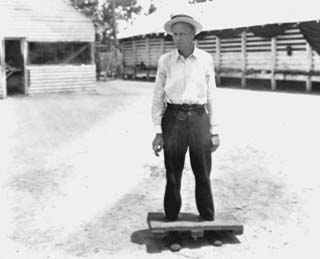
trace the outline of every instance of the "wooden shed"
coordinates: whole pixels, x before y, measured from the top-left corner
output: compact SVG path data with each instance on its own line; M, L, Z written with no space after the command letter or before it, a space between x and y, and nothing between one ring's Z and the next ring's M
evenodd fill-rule
M307 3L283 0L274 5L270 1L266 1L265 5L260 1L247 0L241 1L216 0L216 1L204 4L194 5L191 14L202 22L204 31L196 37L195 43L201 48L212 54L214 60L218 84L225 79L237 79L242 87L246 87L249 80L253 79L267 82L272 89L276 89L283 82L303 82L306 91L312 91L312 87L320 82L320 25L318 21L319 14L312 10ZM124 31L120 35L123 58L124 73L125 77L154 77L156 72L157 64L160 55L175 48L170 37L164 33L162 26L169 17L171 11L161 10L139 20L131 27ZM269 13L266 7L272 5L275 11ZM230 19L236 16L241 19Z
M94 43L94 28L92 22L72 7L69 0L52 0L48 1L36 0L0 0L0 63L1 67L0 76L0 97L4 98L8 95L15 94L32 95L40 93L50 93L84 91L95 91L95 67L93 51Z

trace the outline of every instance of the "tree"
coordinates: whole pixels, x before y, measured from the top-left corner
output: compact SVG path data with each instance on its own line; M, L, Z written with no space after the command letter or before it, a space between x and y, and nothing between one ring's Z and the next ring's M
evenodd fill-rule
M73 6L92 20L96 29L96 42L100 42L106 47L107 53L102 54L99 49L95 48L95 56L97 71L97 78L100 78L100 71L104 70L105 80L109 72L116 70L116 76L121 73L121 65L120 59L121 59L118 46L117 35L117 23L120 21L131 22L135 14L139 14L142 8L142 7L137 4L137 0L104 0L101 5L102 0L70 0ZM106 55L110 57L103 61L101 57Z
M137 4L137 0L106 0L104 4L103 2L102 9L102 19L103 21L106 25L106 36L113 40L113 45L116 45L117 21L125 21L129 23L131 22L134 16L134 14L139 14L142 8L142 7Z
M92 18L98 15L98 7L99 1L97 0L70 0L72 5L77 9L79 10L87 16L88 16L91 18Z
M151 3L150 5L147 13L148 15L156 11L157 8L156 7L154 4L155 3Z
M109 47L117 45L116 35L117 31L117 23L120 21L131 22L135 14L139 14L142 8L137 2L137 0L104 0L101 6L98 0L70 0L73 6L80 11L93 20L95 26L99 26L104 25L101 34L102 38L102 42Z

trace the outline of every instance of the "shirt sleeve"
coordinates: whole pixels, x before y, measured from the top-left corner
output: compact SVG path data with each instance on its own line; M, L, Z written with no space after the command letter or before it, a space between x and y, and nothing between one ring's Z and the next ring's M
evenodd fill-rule
M164 88L166 81L167 76L166 75L165 67L163 61L163 56L159 58L157 73L156 77L155 86L153 93L152 106L152 119L155 129L156 133L162 133L161 123L163 114L165 110L164 89Z
M219 126L217 109L216 96L216 87L215 76L213 60L211 56L210 57L208 68L206 72L206 76L208 88L207 97L207 107L210 123L210 130L211 134L219 134Z

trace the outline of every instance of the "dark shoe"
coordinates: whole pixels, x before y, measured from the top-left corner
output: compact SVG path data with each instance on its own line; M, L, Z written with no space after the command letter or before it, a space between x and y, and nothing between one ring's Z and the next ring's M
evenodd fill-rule
M212 243L213 246L219 247L223 245L223 242L221 240L215 239L217 240L213 240Z
M176 231L171 231L173 232L169 232L169 249L173 252L178 252L182 247L181 242L181 238L178 232Z
M206 231L205 234L206 237L209 242L214 246L219 247L223 245L224 244L222 240L222 238L220 234L214 231Z
M200 220L205 221L214 221L214 217L204 217L200 215L199 216Z
M172 243L169 247L169 248L172 252L176 252L180 251L182 247L180 243Z

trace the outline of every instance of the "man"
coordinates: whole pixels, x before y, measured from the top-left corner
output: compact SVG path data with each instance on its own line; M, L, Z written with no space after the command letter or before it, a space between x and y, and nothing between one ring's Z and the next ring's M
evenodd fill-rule
M166 172L166 186L164 200L164 208L166 220L173 221L177 220L181 207L181 197L180 193L182 172L184 167L186 153L189 147L190 160L196 183L196 203L200 216L205 220L214 220L214 207L210 182L211 162L211 153L217 149L220 143L215 115L215 84L213 60L210 54L197 48L192 39L201 31L202 27L200 23L187 15L176 15L164 24L165 31L172 35L176 49L161 56L159 60L156 80L152 103L152 117L156 130L156 135L153 141L152 146L156 156L159 156L159 152L164 148L164 157ZM178 245L176 250L181 249Z

